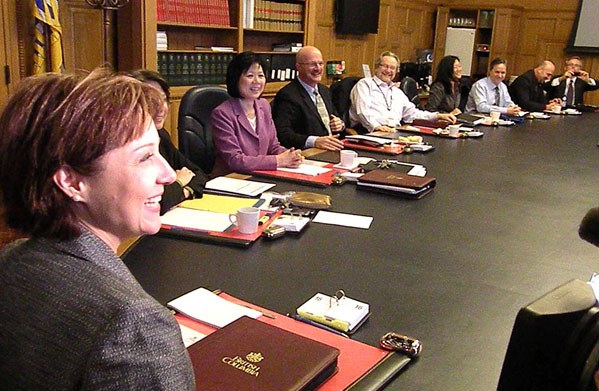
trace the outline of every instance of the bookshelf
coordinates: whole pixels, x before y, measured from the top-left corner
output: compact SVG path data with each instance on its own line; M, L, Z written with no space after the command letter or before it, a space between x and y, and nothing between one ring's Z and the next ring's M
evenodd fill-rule
M519 27L521 10L517 8L485 8L463 7L438 7L437 14L434 48L434 67L435 71L438 63L445 55L446 47L460 47L460 54L454 53L446 53L457 55L461 58L461 63L470 63L470 76L476 80L486 76L490 60L496 57L506 58L512 65L516 55L516 38ZM467 39L468 35L474 36L472 42ZM461 42L451 42L450 40L457 38Z
M159 71L167 76L171 85L171 96L170 111L165 126L171 133L174 144L178 146L177 133L178 110L181 98L188 89L197 84L223 84L227 65L232 55L247 50L255 51L266 58L269 62L282 63L286 66L294 64L295 53L282 53L271 50L274 44L299 42L305 45L314 43L314 32L309 28L316 25L315 16L315 0L223 0L228 9L228 19L199 19L207 13L206 5L224 5L222 0L139 0L130 2L118 12L118 45L119 49L118 70L126 70L144 68ZM256 12L256 4L265 8L264 4L296 9L294 22L286 22L283 11L277 8L279 17L265 17L260 12ZM196 8L188 8L182 17L173 16L167 17L157 9L159 5L170 4L180 7L184 2L195 4ZM288 81L268 81L264 94L267 99L271 99ZM166 31L167 41L167 49L158 50L157 31ZM207 49L214 46L234 48L232 53L217 52ZM253 25L245 11L252 3L254 12ZM164 62L164 56L174 58L173 64ZM200 46L206 49L195 49ZM171 74L175 77L174 83ZM299 15L297 9L301 10Z
M128 36L138 36L141 48L137 51L131 47L123 51L132 53L119 60L119 68L126 69L141 67L160 71L168 80L171 86L190 86L198 84L224 84L224 73L220 72L235 53L247 50L255 51L266 59L268 64L285 64L291 61L283 59L294 57L294 52L273 52L273 44L295 43L308 44L309 40L306 29L310 4L309 0L142 0L129 3L128 12L119 13L119 37ZM274 78L268 73L268 81L281 80L281 74ZM157 43L161 42L166 35L166 46L157 47ZM231 52L214 51L214 48L227 49ZM156 38L159 31L162 37Z

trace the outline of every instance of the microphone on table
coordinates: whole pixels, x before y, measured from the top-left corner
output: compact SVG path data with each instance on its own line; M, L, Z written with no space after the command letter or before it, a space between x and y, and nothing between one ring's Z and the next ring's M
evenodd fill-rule
M589 210L583 218L580 224L579 229L579 236L584 240L594 245L599 247L599 207L596 207Z

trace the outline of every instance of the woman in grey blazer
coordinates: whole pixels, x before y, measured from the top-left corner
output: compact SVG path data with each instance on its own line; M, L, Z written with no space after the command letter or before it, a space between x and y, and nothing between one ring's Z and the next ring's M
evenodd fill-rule
M176 175L160 155L158 134L151 118L160 108L161 98L156 89L124 76L116 76L98 69L82 80L75 76L49 74L25 79L9 101L0 118L0 191L8 225L31 235L30 239L12 243L0 251L0 389L50 389L54 390L103 389L185 390L194 388L193 370L181 338L179 327L170 312L146 293L116 254L117 248L126 239L139 235L156 233L160 227L159 202L165 185L173 181Z

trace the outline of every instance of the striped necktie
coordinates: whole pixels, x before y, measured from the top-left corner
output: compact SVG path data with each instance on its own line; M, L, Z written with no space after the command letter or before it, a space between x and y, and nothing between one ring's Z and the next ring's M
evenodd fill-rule
M499 106L500 104L500 93L499 88L497 85L495 88L495 100L494 104L495 106Z
M327 130L329 135L333 135L330 128L330 124L329 115L326 108L325 104L322 98L316 89L314 91L316 106L319 114Z
M569 79L568 82L566 94L566 105L571 107L574 103L574 79Z

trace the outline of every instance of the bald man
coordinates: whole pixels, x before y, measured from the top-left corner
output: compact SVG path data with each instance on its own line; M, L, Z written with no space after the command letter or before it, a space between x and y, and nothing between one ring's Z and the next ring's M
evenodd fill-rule
M276 94L273 104L273 117L277 131L277 137L281 144L288 148L304 149L313 147L330 150L341 150L344 146L338 137L344 126L343 122L338 116L331 99L331 94L328 88L320 83L323 73L325 64L320 50L312 46L305 46L297 53L295 66L299 76L290 82Z
M557 105L561 105L561 99L548 100L546 91L550 88L549 79L550 81L555 71L555 67L554 63L548 60L544 60L534 68L517 77L509 87L509 93L513 101L525 111L536 112L541 112L545 110L550 110Z

